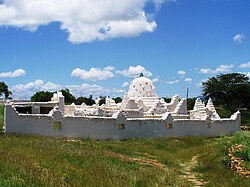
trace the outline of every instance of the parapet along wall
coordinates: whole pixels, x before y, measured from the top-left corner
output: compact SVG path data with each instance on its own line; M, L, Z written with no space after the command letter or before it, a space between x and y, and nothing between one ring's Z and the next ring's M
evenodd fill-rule
M206 119L207 120L187 119L173 119L170 113L166 113L160 118L126 118L120 110L111 117L85 116L69 116L63 115L58 106L53 108L49 114L19 114L11 104L5 104L5 123L4 127L7 134L12 133L41 135L45 136L58 137L85 138L98 139L114 139L137 138L160 137L200 136L204 136L211 137L233 133L240 130L240 113L238 112L231 116L231 118L225 119L212 120Z

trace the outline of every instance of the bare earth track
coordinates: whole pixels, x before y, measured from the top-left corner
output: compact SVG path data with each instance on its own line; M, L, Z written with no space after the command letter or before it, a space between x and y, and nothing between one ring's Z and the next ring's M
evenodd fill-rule
M203 180L202 175L202 174L194 172L193 169L198 165L198 161L197 160L198 156L194 156L191 160L190 162L180 164L180 166L184 169L182 170L183 174L182 173L181 178L186 180L193 184L196 187L203 186L209 182Z

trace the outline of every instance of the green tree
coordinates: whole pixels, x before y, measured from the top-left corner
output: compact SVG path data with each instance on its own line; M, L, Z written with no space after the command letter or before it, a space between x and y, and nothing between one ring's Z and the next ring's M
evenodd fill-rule
M10 98L8 97L12 94L11 91L8 90L8 87L5 82L0 82L0 97L3 93L5 97L5 99Z
M121 103L122 102L122 98L120 97L115 97L117 98L112 98L115 102L116 103Z
M31 101L34 102L46 102L51 101L51 99L53 96L53 92L43 91L38 91L40 92L36 92L31 98Z
M202 93L206 100L209 100L207 99L212 98L214 102L218 103L217 104L221 101L223 93L223 86L221 82L219 81L219 77L217 76L218 77L213 77L209 78L206 82L202 82L203 89L203 93Z
M163 98L166 103L170 103L171 102L171 98L167 97L162 97L162 100Z
M37 92L31 97L31 101L36 102L45 102L50 101L53 96L54 95L52 94L56 92L40 91L38 92ZM64 89L59 91L63 92L62 93L64 97L65 101L66 104L70 104L76 101L75 97L69 92L69 89Z
M77 98L75 102L76 105L81 105L82 103L86 103L85 104L90 106L94 104L95 104L95 102L92 97L92 96L91 94L89 98L85 97L81 97L83 96Z
M76 100L76 98L70 93L69 89L65 88L67 89L60 90L60 93L61 91L63 95L65 100L65 104L70 104L75 102Z
M101 96L99 97L100 99L98 104L99 104L100 107L102 104L106 104L106 96Z
M198 99L194 97L192 98L188 98L187 101L187 110L193 110L193 109L195 102L196 99Z
M207 81L202 83L203 87L203 95L207 100L210 96L215 103L215 104L219 105L223 105L229 107L234 107L247 106L246 102L250 102L249 98L250 88L249 78L244 74L238 73L230 73L228 74L221 74L214 77L209 78Z

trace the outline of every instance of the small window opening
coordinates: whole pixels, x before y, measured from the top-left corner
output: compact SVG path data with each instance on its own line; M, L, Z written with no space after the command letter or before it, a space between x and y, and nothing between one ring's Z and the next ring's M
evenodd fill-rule
M119 124L118 126L118 130L126 129L125 128L125 124Z
M53 129L56 130L61 130L61 122L53 122L52 125Z
M173 124L171 123L166 123L165 126L167 129L172 129L173 128Z

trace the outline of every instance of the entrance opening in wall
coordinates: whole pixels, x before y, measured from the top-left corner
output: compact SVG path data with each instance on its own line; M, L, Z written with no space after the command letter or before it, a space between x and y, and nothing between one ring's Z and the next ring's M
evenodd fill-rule
M40 107L40 114L49 114L49 112L54 108L52 107Z
M30 105L29 107L25 106L26 107L16 107L16 109L18 113L27 114L32 114L32 108Z

